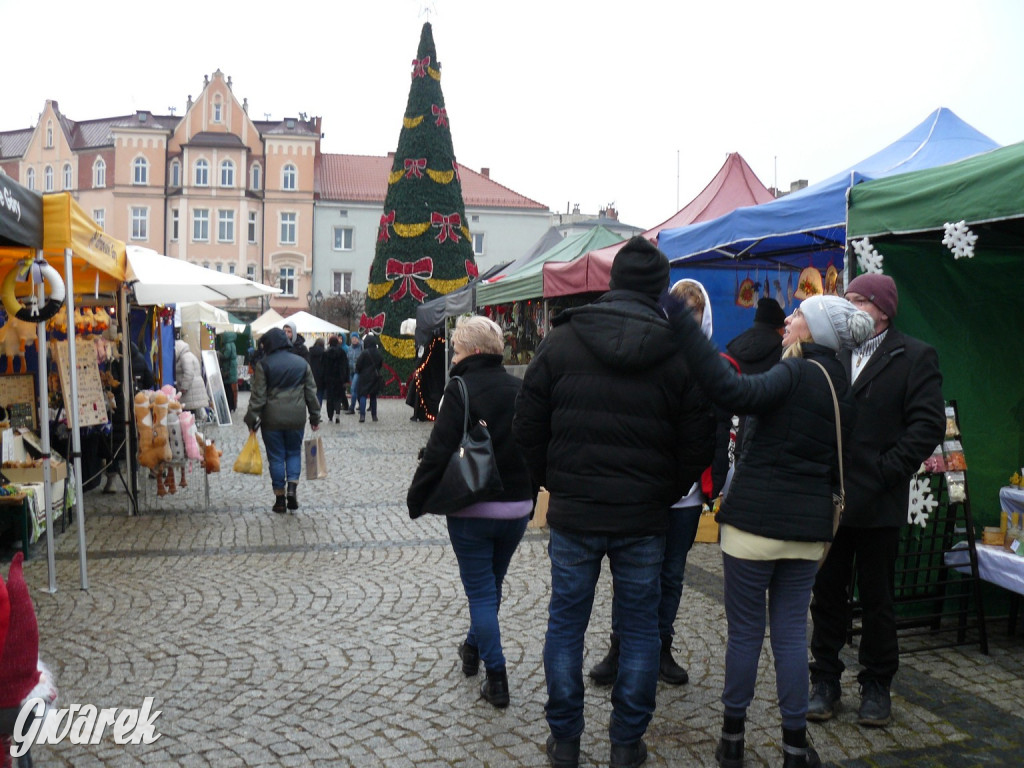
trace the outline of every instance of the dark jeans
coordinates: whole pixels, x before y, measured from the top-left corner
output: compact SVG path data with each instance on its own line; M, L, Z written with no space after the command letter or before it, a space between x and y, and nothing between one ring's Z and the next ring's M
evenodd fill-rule
M839 654L845 642L850 617L849 590L852 572L856 568L858 596L863 609L862 628L858 657L863 670L857 675L860 684L873 679L888 687L899 666L899 649L893 600L895 563L898 547L900 529L896 527L878 528L858 528L840 526L827 558L819 571L814 585L811 612L813 627L811 642L812 661L810 667L812 682L824 679L839 679L845 668Z
M328 420L331 420L336 413L338 414L348 410L348 405L347 398L343 390L342 392L340 401L339 399L328 396L326 400L327 404L326 409Z
M369 400L369 407L372 418L377 418L377 397L376 393L371 395L358 395L360 417L365 417L367 400Z
M722 697L726 717L744 717L754 695L758 666L765 635L767 592L767 610L771 629L770 640L774 658L777 693L783 729L805 728L808 699L806 633L808 604L818 561L790 559L760 561L736 558L723 553L725 602L728 630L725 666L725 680Z
M351 400L349 411L354 413L357 404L358 396L358 384L359 374L356 373L351 375L351 382L350 386Z
M511 559L522 538L528 524L528 515L518 519L508 520L448 517L447 522L449 535L459 566L460 575L469 604L470 614L470 628L466 637L467 644L478 648L486 669L493 670L504 668L506 663L502 648L498 614L502 597L502 584Z
M660 597L660 575L665 546L665 536L617 537L571 533L551 529L549 544L551 567L551 594L548 629L545 640L544 663L548 696L545 711L551 734L558 740L572 740L584 731L584 687L582 671L584 636L591 614L596 584L600 575L603 558L608 557L613 580L613 612L620 618L620 651L618 675L612 691L612 712L609 729L612 744L632 744L643 736L654 712L659 665L660 638L658 632L657 608Z
M283 490L288 482L296 482L300 479L302 458L304 429L292 430L269 430L265 428L261 430L267 454L267 459L273 488Z

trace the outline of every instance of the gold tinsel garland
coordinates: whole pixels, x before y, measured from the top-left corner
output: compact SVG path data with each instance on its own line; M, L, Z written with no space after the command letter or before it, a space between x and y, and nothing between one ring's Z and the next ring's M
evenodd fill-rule
M415 358L415 341L411 338L398 338L382 334L378 337L382 345L389 354L398 359L410 359Z
M460 278L449 280L443 280L432 278L426 279L425 281L429 287L440 295L445 295L466 285L469 280L468 275ZM380 283L369 283L367 289L367 297L376 300L383 298L390 293L394 285L395 281L385 281Z
M423 120L425 116L421 115L412 118L408 117L403 118L403 126L408 129L416 128Z
M441 184L449 184L454 180L455 176L454 170L442 171L427 168L426 173L435 182ZM388 181L389 185L395 184L407 175L408 171L403 169L390 172Z

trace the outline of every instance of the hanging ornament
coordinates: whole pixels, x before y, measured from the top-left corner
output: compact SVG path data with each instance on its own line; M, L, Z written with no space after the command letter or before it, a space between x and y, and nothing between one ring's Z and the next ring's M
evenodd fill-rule
M911 479L908 506L908 515L907 520L908 524L916 524L923 528L927 526L931 511L938 506L938 502L932 494L929 479L916 476Z
M870 273L881 274L883 267L883 257L873 246L867 237L866 237L859 240L850 241L850 244L857 256L857 265L859 270L864 273Z
M967 226L964 219L956 223L944 223L945 233L941 243L951 251L955 259L974 257L974 245L978 238Z

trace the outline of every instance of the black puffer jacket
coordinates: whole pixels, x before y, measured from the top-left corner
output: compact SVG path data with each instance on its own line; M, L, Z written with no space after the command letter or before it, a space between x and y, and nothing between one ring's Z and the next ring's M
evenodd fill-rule
M358 393L353 393L354 397L375 396L380 392L382 384L381 369L383 362L383 358L379 350L376 337L368 334L363 343L363 350L357 359L355 373L359 375L358 386Z
M768 370L780 360L782 352L781 337L776 328L764 323L755 321L752 326L731 340L727 345L726 352L739 363L741 372L745 374L761 373Z
M262 430L299 430L304 428L307 414L311 425L319 425L320 407L316 397L316 387L312 372L307 362L291 352L291 346L283 330L272 327L260 340L260 347L265 355L254 366L249 404L244 420L249 429L254 429L257 421L262 421Z
M512 435L512 423L515 400L521 385L520 379L507 373L503 367L501 355L477 354L463 359L453 367L451 373L462 377L468 388L471 420L484 419L490 434L504 491L494 500L507 501L533 500L536 490L531 480L524 457ZM424 514L423 505L443 473L451 455L459 447L463 429L464 403L457 381L449 381L444 393L442 405L407 494L407 503L412 519Z
M764 373L742 377L718 354L686 312L673 319L673 324L680 328L679 341L701 385L716 404L749 416L746 423L747 434L730 489L721 507L718 521L766 538L795 541L831 541L833 519L832 492L840 490L833 399L823 372L810 360L823 364L832 380L839 400L844 445L848 440L856 413L846 373L830 348L812 343L803 343L804 358L786 358Z
M551 493L547 522L554 528L565 531L618 536L656 535L668 530L668 509L688 490L711 460L714 424L710 408L693 381L664 314L652 299L632 291L612 290L592 304L561 313L530 364L517 403L513 430L536 482Z

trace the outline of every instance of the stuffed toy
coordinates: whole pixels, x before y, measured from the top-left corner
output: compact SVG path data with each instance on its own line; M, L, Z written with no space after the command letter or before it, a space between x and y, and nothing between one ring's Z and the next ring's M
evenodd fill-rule
M0 353L7 357L5 372L10 373L24 373L28 370L24 352L30 340L34 345L36 341L36 328L35 324L9 316L7 322L0 329L0 344L2 348ZM20 368L15 363L16 359L20 360Z
M172 456L169 438L167 419L169 404L169 397L161 391L157 391L153 396L152 401L153 429L153 451L157 458L158 465L172 460ZM158 495L164 495L166 491L162 479L162 473L157 471L157 489Z
M0 579L0 629L3 633L3 650L0 656L0 710L19 711L26 700L38 698L43 701L44 710L48 710L56 701L58 694L54 679L48 668L38 659L39 633L37 621L29 590L22 574L23 553L18 551L12 560L6 585ZM0 736L0 760L8 766L11 746L9 735Z
M160 461L153 444L154 434L154 428L150 397L151 393L145 391L137 393L134 399L134 409L138 440L138 460L140 465L150 469L155 470Z
M180 417L183 412L181 404L176 400L171 399L168 403L168 411L166 419L170 446L173 461L185 461L186 457L185 447L180 420Z
M198 441L194 414L189 411L182 410L179 414L179 421L181 428L185 448L186 458L194 460L200 460L202 455Z
M209 439L205 446L205 469L207 474L218 472L220 471L220 458L223 452L216 448L215 441Z
M86 317L85 312L81 307L75 309L73 317L75 330L77 335L83 335L91 331L91 312L88 318Z
M104 308L100 307L95 307L92 311L92 319L93 331L96 333L101 333L109 328L109 323L110 317Z

